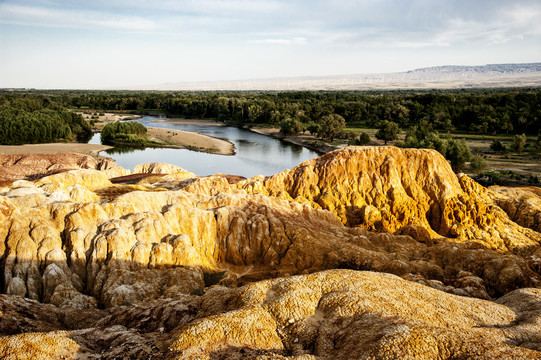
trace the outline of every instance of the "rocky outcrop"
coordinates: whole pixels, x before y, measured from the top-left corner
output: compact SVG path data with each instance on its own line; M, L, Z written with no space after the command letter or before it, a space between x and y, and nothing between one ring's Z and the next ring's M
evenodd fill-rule
M491 186L489 189L490 193L496 204L506 212L511 220L522 226L527 227L541 233L541 188L537 187L511 187Z
M169 164L157 162L152 163L148 163L135 166L134 173L141 173L164 174L185 173L187 177L195 177L195 174L187 171L177 166Z
M541 303L541 258L540 235L529 222L515 223L501 199L513 199L487 190L465 176L455 176L443 158L433 151L386 148L347 148L307 162L275 176L246 179L222 175L198 178L187 171L112 179L99 170L71 170L43 177L36 181L20 180L0 189L0 285L1 334L0 356L32 354L37 357L105 357L217 358L232 357L287 358L446 358L451 354L466 358L537 358L541 353L540 327L534 315Z
M539 245L541 238L539 233L517 226L492 200L486 190L465 175L456 176L447 161L436 150L418 149L401 149L390 147L348 147L306 162L293 169L267 178L261 177L253 178L237 185L249 193L260 193L306 204L333 212L348 226L360 226L368 230L393 233L409 225L422 226L432 238L445 237L458 241L478 241L490 248L503 251L523 251Z
M112 161L107 159L98 160L90 156L76 153L62 153L60 154L18 154L14 155L0 154L0 183L7 183L22 179L33 180L45 176L70 170L89 169L101 170L108 177L115 177L129 174L131 172L124 169Z
M325 359L431 359L454 358L483 359L538 359L541 355L541 324L538 316L541 309L541 292L537 289L516 290L493 302L448 294L387 274L348 270L331 270L314 274L260 281L234 289L216 285L208 288L203 296L178 295L173 298L139 305L112 308L109 312L97 311L80 323L71 309L61 309L15 297L0 296L0 305L3 315L2 327L4 336L0 338L0 355L4 358L81 358L85 357L110 358L212 359L222 358ZM28 318L26 311L36 315Z

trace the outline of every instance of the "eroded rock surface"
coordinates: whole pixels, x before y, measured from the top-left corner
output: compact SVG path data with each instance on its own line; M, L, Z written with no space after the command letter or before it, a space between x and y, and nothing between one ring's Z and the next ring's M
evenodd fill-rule
M347 226L360 226L369 230L395 232L408 225L418 225L426 229L432 237L446 237L458 241L476 240L491 248L506 251L520 250L538 245L541 240L540 234L518 226L495 204L485 189L466 176L456 176L446 160L437 151L424 149L399 149L391 147L348 147L306 162L289 171L265 178L261 177L248 180L238 185L250 193L259 193L308 204L312 207L325 209L335 213Z
M189 359L243 358L314 359L431 359L454 358L483 359L535 359L541 357L541 292L537 289L518 289L494 302L453 295L408 281L389 274L348 270L331 270L307 275L261 281L233 289L217 285L210 287L203 296L178 295L173 298L135 306L124 306L97 313L93 319L87 319L83 328L72 323L77 320L68 309L61 309L16 297L0 296L0 308L6 321L2 323L4 337L0 337L0 355L8 359L10 352L16 351L18 358L75 358L95 356L111 360L116 356L127 358ZM30 321L22 309L36 314Z
M62 153L60 154L13 154L15 155L0 154L0 183L9 182L24 179L37 179L41 177L70 170L89 169L94 169L103 171L109 177L114 177L130 174L129 170L124 169L112 161L106 159L98 160L90 156L76 153Z
M221 358L225 357L282 358L452 358L539 358L541 331L535 311L540 310L541 258L540 235L531 219L531 208L514 204L515 194L489 191L465 176L457 177L439 154L429 150L409 150L371 147L342 149L271 177L240 178L222 175L199 178L188 172L157 165L140 169L163 174L110 179L107 173L93 169L64 171L32 181L20 180L0 189L0 290L7 295L0 296L0 348L15 354L35 354L36 358L84 356L142 358Z
M496 203L500 207L504 210L513 221L525 227L541 232L541 188L537 187L513 187L491 186L489 189Z

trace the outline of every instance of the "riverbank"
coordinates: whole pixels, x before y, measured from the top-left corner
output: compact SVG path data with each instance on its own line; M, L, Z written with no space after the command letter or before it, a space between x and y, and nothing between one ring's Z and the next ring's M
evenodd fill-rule
M234 146L232 143L224 140L194 132L182 131L170 129L147 127L147 133L151 139L163 142L167 144L171 144L176 147L222 155L235 155Z
M152 122L161 123L165 123L178 124L187 125L210 126L228 126L222 122L220 122L215 120L205 119L195 119L173 118L164 118L166 119L162 119L152 120Z
M0 153L9 155L18 154L48 154L71 153L78 153L92 156L97 159L108 159L107 157L99 155L99 152L107 150L112 148L112 146L95 144L75 143L47 143L45 144L36 144L14 145L0 145Z
M321 155L338 149L337 146L330 145L315 137L311 135L304 134L300 134L293 136L285 136L281 133L279 128L269 127L254 126L246 129L256 133L268 136L281 140L294 144L305 147L316 152Z
M311 135L307 134L299 134L295 136L285 136L280 132L280 128L272 127L252 126L254 127L245 127L244 129L290 143L301 146L314 151L321 155L337 149L339 148L336 146L330 145ZM166 123L187 125L208 126L229 126L224 123L208 119L194 119L172 118L167 118L165 119L153 120L152 122Z
M234 155L235 153L233 144L227 141L198 133L158 128L147 128L147 133L150 139L162 143L160 146L173 148L186 149L214 154L225 155ZM109 157L98 154L114 147L112 146L96 144L73 143L55 143L35 144L13 145L0 145L0 153L9 155L18 154L49 154L72 153L77 153L89 155L99 160L104 159L109 159Z

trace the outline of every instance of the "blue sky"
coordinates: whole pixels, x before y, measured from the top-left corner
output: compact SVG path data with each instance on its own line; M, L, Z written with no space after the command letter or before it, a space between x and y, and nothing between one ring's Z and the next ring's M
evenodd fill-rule
M482 65L492 63L541 62L541 0L535 0L325 0L233 0L229 1L209 0L166 1L154 0L96 0L92 1L46 0L0 0L0 87L67 88L103 88L197 81L229 80L289 76L312 76L405 71L421 67L443 65Z

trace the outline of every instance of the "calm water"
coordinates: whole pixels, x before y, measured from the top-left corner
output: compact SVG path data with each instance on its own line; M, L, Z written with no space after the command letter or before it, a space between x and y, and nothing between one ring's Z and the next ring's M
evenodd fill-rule
M291 144L269 137L234 127L204 126L151 122L159 117L147 116L138 121L149 127L153 127L187 131L194 131L229 141L234 144L236 155L229 156L210 154L182 149L154 149L150 148L125 152L109 150L102 154L112 158L122 167L133 170L136 165L151 162L164 162L179 166L198 175L202 176L220 173L250 177L257 175L271 175L296 166L304 161L317 157L317 153L303 147ZM90 142L100 144L100 135L96 133Z

